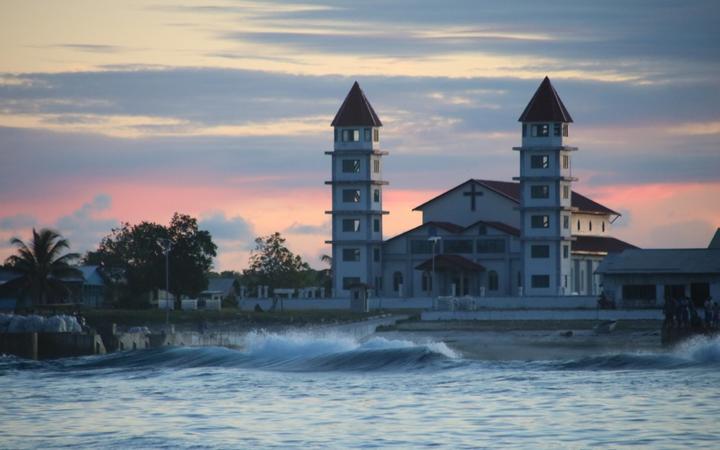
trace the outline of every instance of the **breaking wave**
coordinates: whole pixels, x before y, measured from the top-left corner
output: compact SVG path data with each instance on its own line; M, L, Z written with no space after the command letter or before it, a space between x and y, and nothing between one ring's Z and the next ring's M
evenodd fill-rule
M368 371L391 370L418 370L441 366L443 362L456 360L460 357L443 343L431 342L419 344L403 340L391 340L380 337L374 337L365 341L360 341L344 335L318 336L306 333L279 334L260 332L247 334L240 349L217 347L170 347L114 353L109 355L59 360L44 364L45 368L64 370L109 370L220 367L232 367L284 371Z
M720 366L720 337L709 338L705 337L696 337L681 344L666 352L625 353L596 356L584 358L559 364L560 368L571 370L654 370Z

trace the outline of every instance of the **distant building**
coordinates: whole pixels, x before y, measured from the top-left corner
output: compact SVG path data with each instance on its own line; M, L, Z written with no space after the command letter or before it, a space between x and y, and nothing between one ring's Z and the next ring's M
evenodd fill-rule
M99 308L105 306L106 283L106 279L100 266L92 265L75 267L81 272L78 276L72 277L67 277L62 279L63 283L68 287L69 291L67 298L65 300L66 303L73 303L90 308Z
M600 265L596 272L602 276L603 287L607 295L622 305L629 306L639 305L656 306L662 305L666 299L685 297L691 298L697 307L701 307L708 297L712 297L714 301L720 302L720 229L718 229L708 248L678 249L631 249L608 257Z
M21 304L21 300L22 274L19 273L12 270L0 268L0 311L11 311Z
M349 297L351 285L366 283L380 295L394 297L417 297L443 295L487 296L600 294L600 279L594 273L601 261L609 254L636 247L611 236L611 226L621 214L572 190L573 174L571 156L578 149L569 145L571 117L549 79L545 78L521 115L521 146L514 148L519 154L519 175L514 182L471 178L413 209L422 212L422 224L387 240L383 240L382 219L387 212L382 209L382 188L389 183L382 176L382 157L389 153L380 150L380 120L356 81L332 122L334 129L334 151L325 153L332 156L332 179L326 182L332 189L332 238L333 286L337 297Z

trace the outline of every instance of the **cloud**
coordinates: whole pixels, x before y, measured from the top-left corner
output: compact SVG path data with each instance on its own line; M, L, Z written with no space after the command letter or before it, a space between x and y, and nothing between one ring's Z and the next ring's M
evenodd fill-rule
M69 240L73 251L82 253L89 250L95 249L99 244L102 238L110 233L113 228L120 226L120 221L114 218L101 217L101 213L105 212L109 210L112 202L110 196L105 194L98 194L90 201L85 203L70 214L62 216L56 220L55 227Z
M207 213L201 216L198 223L200 228L209 231L214 240L223 241L238 241L245 246L254 240L255 234L252 224L240 216L227 217L224 212L217 211L215 212Z
M303 224L296 222L292 222L294 223L282 232L289 234L308 235L329 235L331 229L330 226L330 222L326 221L321 224L317 225L307 224Z
M37 220L34 216L27 214L21 213L17 214L0 218L0 230L13 230L26 229L37 225Z

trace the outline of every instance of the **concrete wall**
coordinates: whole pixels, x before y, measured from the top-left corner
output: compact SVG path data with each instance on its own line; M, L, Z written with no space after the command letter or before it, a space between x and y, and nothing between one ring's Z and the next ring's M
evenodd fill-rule
M558 310L548 309L546 310L498 310L476 311L427 311L422 313L422 320L433 321L462 320L483 320L487 321L494 320L654 320L663 321L662 311L653 309L647 310Z

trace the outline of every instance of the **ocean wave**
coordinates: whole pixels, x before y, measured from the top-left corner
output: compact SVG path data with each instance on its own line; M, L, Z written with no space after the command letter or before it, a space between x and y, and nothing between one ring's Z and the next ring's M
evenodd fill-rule
M381 337L373 337L367 340L358 340L345 335L316 335L309 333L289 333L281 334L262 332L253 332L246 335L240 349L220 347L169 347L113 353L107 355L57 360L51 365L44 365L48 369L75 371L102 370L107 371L125 371L129 369L172 369L214 367L231 367L284 371L365 371L388 370L418 370L437 366L444 361L458 360L459 356L442 342L415 343L410 341L386 339ZM6 360L8 366L16 365L20 360Z
M709 338L705 337L696 337L681 344L666 352L645 352L612 354L589 357L558 364L561 369L576 370L647 370L676 369L698 367L720 366L720 337Z

